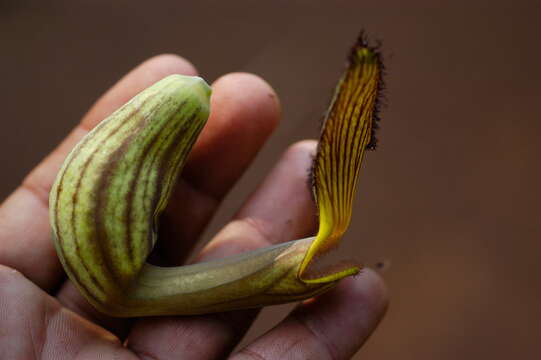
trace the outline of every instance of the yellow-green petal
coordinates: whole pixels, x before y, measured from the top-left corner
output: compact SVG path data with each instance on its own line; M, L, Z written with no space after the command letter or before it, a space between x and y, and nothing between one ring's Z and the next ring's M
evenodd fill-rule
M339 82L324 121L317 153L313 168L313 184L315 197L319 212L319 229L316 238L311 245L304 258L299 271L299 276L304 282L319 283L334 281L359 271L358 266L348 266L338 271L313 277L307 275L308 266L318 257L335 247L349 226L358 177L365 150L375 146L374 130L376 126L378 97L381 85L382 64L378 53L375 49L368 46L361 36L359 40L350 53L347 69Z

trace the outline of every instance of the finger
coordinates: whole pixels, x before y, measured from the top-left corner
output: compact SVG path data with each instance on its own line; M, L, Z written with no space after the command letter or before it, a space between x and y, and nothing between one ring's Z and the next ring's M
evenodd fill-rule
M184 172L184 177L193 184L210 195L219 198L224 195L244 171L278 123L280 118L280 106L274 90L263 80L256 75L245 73L231 73L220 78L213 85L213 95L211 101L211 116L201 136L197 141L196 145Z
M135 356L125 349L117 338L105 330L89 322L70 311L62 308L58 301L31 282L16 270L0 265L0 330L0 359L64 359L103 358L123 360L135 360Z
M19 270L28 278L44 289L49 291L55 287L61 279L63 273L56 256L50 236L50 230L48 218L48 195L55 177L64 159L75 144L94 126L130 98L152 83L171 73L179 73L194 74L195 70L192 65L182 58L171 55L163 55L151 59L139 66L122 79L98 101L80 123L58 147L33 170L14 193L6 199L0 208L0 264L4 264Z
M199 260L203 260L227 256L282 242L303 238L313 234L317 228L316 206L311 193L311 187L309 181L309 173L314 155L316 151L317 142L312 140L305 140L292 145L286 152L278 164L260 186L260 190L251 195L242 208L235 217L202 251Z
M295 239L314 232L316 227L315 209L307 182L307 174L316 145L315 141L304 141L293 146L287 151L272 171L239 212L233 221L218 234L202 254L200 260L207 260L282 241ZM243 335L257 314L255 310L241 311L200 316L152 318L140 320L134 326L128 338L128 346L137 353L156 359L171 359L181 357L188 359L207 359L222 358L230 352Z
M277 101L268 94L275 94L268 84L258 77L248 74L231 74L218 79L213 86L213 94L211 100L211 115L203 132L195 145L187 165L187 171L182 174L167 208L161 219L159 238L154 254L159 254L162 265L179 265L198 238L201 231L214 212L220 200L252 160L279 121L279 109ZM81 297L72 284L68 281L59 292L58 297L67 307L109 329L121 336L126 327L127 322L105 316L99 313ZM199 183L201 173L210 179Z
M381 278L373 271L367 269L362 271L360 275L342 280L337 287L326 293L301 305L283 321L272 330L242 349L231 358L236 360L249 359L284 359L288 358L303 359L350 359L360 348L375 329L382 318L387 307L387 293Z
M182 263L216 209L220 201L249 165L279 122L280 118L280 107L273 89L263 80L255 75L243 73L234 73L223 76L212 85L213 91L211 99L211 114L206 126L194 146L180 180L169 202L168 208L162 217L160 225L160 240L155 251L165 257L165 265L177 265Z

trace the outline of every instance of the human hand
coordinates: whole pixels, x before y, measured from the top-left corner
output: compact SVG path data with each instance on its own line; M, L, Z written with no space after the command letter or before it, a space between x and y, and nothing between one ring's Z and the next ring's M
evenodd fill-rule
M211 359L227 357L241 339L257 314L257 309L199 316L116 319L98 313L83 298L67 278L56 256L50 234L48 215L48 193L63 160L73 146L95 125L144 88L172 73L195 75L196 71L186 60L169 54L149 59L122 79L97 102L65 140L25 179L23 183L0 207L0 359L92 359L101 358L130 359L163 359L176 358ZM168 207L161 220L159 248L155 252L156 261L166 264L182 263L226 193L246 168L279 121L280 111L276 95L266 83L253 75L236 73L224 76L213 84L212 113L188 160ZM385 287L378 275L365 269L359 276L342 280L336 288L317 298L300 304L285 320L255 341L230 356L235 359L252 358L347 359L354 354L373 331L384 313L387 302ZM304 141L290 147L271 172L234 217L205 248L197 260L203 261L313 234L316 230L315 208L306 182L306 171L310 166L316 142Z

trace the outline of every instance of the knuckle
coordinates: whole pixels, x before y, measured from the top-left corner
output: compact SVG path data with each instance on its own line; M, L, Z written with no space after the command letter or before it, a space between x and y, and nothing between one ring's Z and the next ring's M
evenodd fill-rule
M273 235L272 227L269 223L262 219L253 216L249 216L242 219L245 225L249 227L256 235L260 242L265 244L270 245L276 242Z

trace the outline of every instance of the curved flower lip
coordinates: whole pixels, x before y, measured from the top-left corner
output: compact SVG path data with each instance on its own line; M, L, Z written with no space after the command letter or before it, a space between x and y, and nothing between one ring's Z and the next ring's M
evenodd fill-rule
M316 259L338 245L341 238L349 226L359 173L365 150L374 148L376 142L374 134L378 122L379 94L382 87L382 79L383 65L377 48L368 46L362 33L350 53L346 70L339 81L324 120L317 152L312 171L313 189L319 212L319 227L318 234L306 253L299 270L298 277L306 283L325 283L335 281L347 276L357 274L361 267L348 265L332 269L332 272L313 277L309 275L310 265Z

